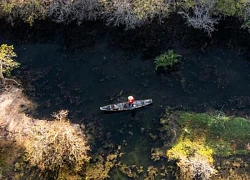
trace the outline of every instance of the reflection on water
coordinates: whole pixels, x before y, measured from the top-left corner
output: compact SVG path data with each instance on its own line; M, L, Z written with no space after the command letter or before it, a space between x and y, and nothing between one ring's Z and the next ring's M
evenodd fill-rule
M163 145L152 139L150 134L155 135L159 126L159 118L168 105L177 109L200 111L206 111L212 109L222 109L226 112L234 113L242 111L244 115L249 113L250 97L250 75L249 64L243 56L239 56L236 52L222 48L212 49L206 53L201 53L194 49L186 49L182 47L174 47L175 52L182 55L179 71L171 74L156 74L153 58L145 61L143 52L129 51L112 44L112 35L103 33L90 34L88 38L86 31L79 39L74 39L76 35L68 33L66 37L63 31L59 32L47 40L44 36L41 41L35 38L25 42L19 43L19 38L1 35L5 38L0 43L6 42L10 43L14 42L15 51L18 55L17 59L22 65L16 73L23 83L27 93L39 106L35 115L49 117L52 112L61 109L69 109L72 121L79 123L83 123L91 121L96 121L98 125L102 126L103 131L111 134L112 143L125 145L123 159L124 163L148 166L150 162L150 151L152 147L159 147ZM107 114L100 112L99 107L105 105L118 102L126 101L128 95L132 95L137 99L144 99L153 98L154 105L130 112L112 113ZM67 44L67 40L72 36L71 41Z

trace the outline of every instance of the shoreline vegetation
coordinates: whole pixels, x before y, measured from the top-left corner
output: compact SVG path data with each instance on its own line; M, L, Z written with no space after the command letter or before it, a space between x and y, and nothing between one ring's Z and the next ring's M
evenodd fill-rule
M174 112L160 121L165 122L166 128L171 129L172 133L177 135L170 149L167 150L167 155L170 160L176 160L179 168L179 172L181 179L190 179L199 177L202 179L222 179L226 177L220 177L223 169L231 165L233 171L238 168L243 168L248 167L248 163L243 159L249 156L250 147L249 142L249 137L250 123L248 119L233 116L229 117L222 112L204 113L180 112ZM248 170L241 175L237 173L230 175L236 179L248 179L249 177ZM232 157L238 157L237 161ZM166 120L171 123L167 125ZM219 157L224 160L220 162ZM175 121L175 123L171 122L171 121Z
M23 171L30 169L34 167L42 172L50 171L59 173L63 169L67 169L73 172L77 172L80 171L83 165L89 162L89 157L88 152L90 149L87 143L87 138L84 132L83 126L70 123L67 117L67 111L63 110L58 113L53 114L54 121L35 119L28 116L27 113L36 107L26 98L21 89L13 87L3 91L0 96L0 107L1 111L0 115L1 151L0 159L1 169L1 174L2 178L14 177L13 174L18 179L26 176ZM4 157L4 152L7 152L8 157ZM42 176L47 177L46 173L41 173ZM51 173L55 175L57 173Z
M79 25L86 21L103 20L106 25L117 26L123 26L125 30L134 29L141 26L155 21L161 24L172 14L180 14L186 21L187 25L205 32L210 36L216 29L216 27L222 19L229 17L236 17L241 23L240 28L245 28L249 30L250 26L250 2L246 0L188 0L184 1L176 0L136 0L132 1L128 0L59 0L52 1L46 0L27 0L23 1L17 0L3 0L0 4L0 17L7 20L11 24L14 26L19 19L32 26L36 20L51 20L60 23L67 24L74 22Z

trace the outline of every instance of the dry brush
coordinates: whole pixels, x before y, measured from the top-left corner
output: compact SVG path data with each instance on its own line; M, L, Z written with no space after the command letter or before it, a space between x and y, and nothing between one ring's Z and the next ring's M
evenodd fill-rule
M42 170L57 170L62 167L66 167L76 171L80 170L84 163L88 162L89 158L88 154L89 148L87 144L88 140L81 128L77 125L71 124L67 118L67 111L61 111L57 114L53 115L56 120L52 121L34 119L26 115L23 111L27 111L32 104L23 94L21 89L16 88L12 88L7 91L2 92L0 95L0 130L5 132L7 134L6 138L15 140L19 145L24 147L26 155L25 159L29 161L32 166L38 167Z
M216 18L213 17L213 14L212 14L216 4L216 0L207 1L201 0L196 0L194 6L188 8L184 8L178 12L187 20L187 24L190 26L194 27L196 29L201 29L208 33L208 35L211 35L212 32L215 31L215 25L218 24L218 17Z
M86 141L86 137L83 133L78 126L72 126L68 119L66 118L68 111L63 110L53 116L57 119L54 121L38 121L36 125L32 127L28 134L28 139L25 144L26 150L26 156L32 165L37 166L43 170L47 169L52 170L65 166L75 169L77 171L79 171L84 163L89 161L89 158L87 154L89 147Z
M203 157L198 154L193 155L195 156L189 157L184 157L180 158L178 163L177 164L180 170L180 178L189 180L196 179L208 180L211 179L212 176L216 174L216 170L215 169L207 159Z

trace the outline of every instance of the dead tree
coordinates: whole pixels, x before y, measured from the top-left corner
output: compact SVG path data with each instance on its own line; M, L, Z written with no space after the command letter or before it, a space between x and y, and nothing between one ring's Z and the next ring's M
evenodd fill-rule
M187 21L188 25L193 27L196 29L201 29L208 33L209 36L211 36L211 34L214 30L215 32L215 24L218 24L218 18L213 18L211 13L213 9L215 6L215 0L208 1L196 0L195 3L195 5L189 9L184 9L178 13L181 14Z

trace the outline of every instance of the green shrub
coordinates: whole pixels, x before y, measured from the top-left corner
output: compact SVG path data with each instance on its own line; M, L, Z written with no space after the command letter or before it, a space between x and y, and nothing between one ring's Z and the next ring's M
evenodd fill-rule
M245 9L247 4L246 0L218 0L217 5L218 10L224 15L227 16L241 16L243 13L244 9Z
M10 75L10 72L14 69L20 66L20 64L12 59L17 56L15 52L14 53L14 48L13 46L9 46L6 44L2 44L0 47L0 68L1 66L0 71L0 78L4 78L3 74Z
M179 63L179 59L177 58L181 57L181 55L175 54L173 50L168 50L168 51L156 57L155 62L156 66L155 69L156 71L159 67L163 67L164 69L168 68L172 68L174 66Z
M8 2L3 2L0 7L1 9L1 15L3 12L3 15L11 14L12 11L14 7L14 4L6 3Z

